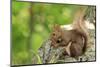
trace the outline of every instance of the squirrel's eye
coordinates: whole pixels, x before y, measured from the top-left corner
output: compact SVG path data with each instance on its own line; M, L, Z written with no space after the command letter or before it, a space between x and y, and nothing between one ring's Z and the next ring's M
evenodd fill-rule
M55 36L55 33L51 34L54 36Z

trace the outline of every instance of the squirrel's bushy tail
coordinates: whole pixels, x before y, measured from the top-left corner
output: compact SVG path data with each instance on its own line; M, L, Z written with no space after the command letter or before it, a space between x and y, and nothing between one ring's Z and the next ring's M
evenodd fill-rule
M82 34L85 41L84 44L85 44L83 48L84 53L86 50L88 38L88 29L87 29L84 17L86 15L86 11L88 7L86 6L81 6L77 12L76 12L74 16L74 20L72 26L73 24L73 29L77 30L78 31Z

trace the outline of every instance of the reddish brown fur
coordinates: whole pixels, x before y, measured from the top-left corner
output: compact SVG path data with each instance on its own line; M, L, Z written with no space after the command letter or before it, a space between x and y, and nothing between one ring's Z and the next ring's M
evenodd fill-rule
M80 32L78 32L78 31L74 29L75 30L65 30L61 29L59 25L55 25L53 31L51 35L51 42L52 40L51 44L54 48L61 47L67 47L68 43L71 42L72 42L71 46L70 47L70 52L72 57L74 57L82 55L85 51L86 47L86 44L87 43L84 43L83 42L82 36L85 40L85 41L86 42L86 36L85 36ZM58 42L59 41L61 42Z

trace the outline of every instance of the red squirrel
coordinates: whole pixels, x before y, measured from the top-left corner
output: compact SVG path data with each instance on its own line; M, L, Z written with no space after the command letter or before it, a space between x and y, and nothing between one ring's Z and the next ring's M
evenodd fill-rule
M80 8L75 15L75 16L72 26L73 24L73 29L71 30L65 30L60 27L61 26L56 24L55 26L54 24L53 31L51 34L51 39L50 37L51 41L51 46L53 46L55 48L59 47L63 47L65 50L65 54L72 57L77 57L83 55L85 53L87 44L87 33L84 21L84 17L86 9L87 8L82 9L84 8Z

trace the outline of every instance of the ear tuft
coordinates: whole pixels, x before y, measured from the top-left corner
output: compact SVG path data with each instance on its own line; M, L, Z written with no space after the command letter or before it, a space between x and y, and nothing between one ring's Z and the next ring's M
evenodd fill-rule
M61 30L60 25L56 24L54 24L53 29L57 31L60 31Z

